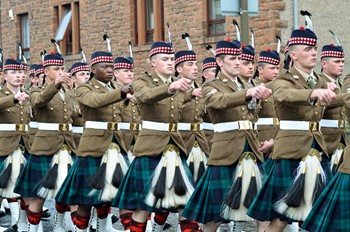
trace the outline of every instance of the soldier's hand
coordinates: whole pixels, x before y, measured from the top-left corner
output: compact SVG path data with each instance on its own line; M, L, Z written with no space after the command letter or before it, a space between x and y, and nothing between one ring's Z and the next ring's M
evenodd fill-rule
M333 82L329 82L328 81L327 86L328 84L327 89L329 89L334 92L337 90L338 90L338 86L334 83Z
M260 86L252 87L254 88L249 88L246 93L246 98L264 99L268 98L272 94L272 90L261 85Z
M310 100L312 101L319 100L322 102L326 103L328 105L336 98L336 94L330 89L317 89L313 90L310 96Z
M136 100L136 98L133 94L129 94L128 92L127 97L127 99L132 100Z
M132 95L133 91L133 87L132 84L127 84L129 85L124 86L121 88L121 92L127 95L127 94L131 93Z
M195 97L200 97L201 99L202 95L202 91L201 88L197 88L192 90L191 95Z
M56 77L55 81L55 85L57 89L59 89L61 85L62 84L66 84L68 86L70 85L72 80L71 81L70 74L68 73L63 73L63 74L57 77Z
M15 99L19 101L23 101L29 98L29 95L24 92L19 92L15 94L14 97Z
M269 153L270 152L272 148L274 143L274 139L269 139L271 140L267 140L263 142L260 142L260 147L259 145L258 151L265 153Z
M192 81L186 78L182 78L178 80L173 82L169 85L168 91L171 93L173 93L177 91L177 90L180 91L185 91L189 89L191 85Z

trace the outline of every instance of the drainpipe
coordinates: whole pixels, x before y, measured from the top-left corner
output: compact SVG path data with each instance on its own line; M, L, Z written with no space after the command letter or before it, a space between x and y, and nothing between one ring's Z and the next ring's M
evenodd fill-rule
M298 21L298 0L293 0L293 17L294 29L298 29L299 28Z

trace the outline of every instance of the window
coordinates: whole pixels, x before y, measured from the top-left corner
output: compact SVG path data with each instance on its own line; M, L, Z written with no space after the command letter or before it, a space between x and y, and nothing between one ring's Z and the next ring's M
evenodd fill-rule
M135 20L137 23L137 33L136 31L137 44L140 45L148 44L157 41L164 40L164 12L163 14L164 9L163 0L147 0L143 1L136 1L136 7L135 11L137 20Z
M79 54L80 42L79 16L79 5L78 1L73 3L64 5L55 6L56 18L57 22L56 26L57 26L55 39L60 43L61 50L63 55L68 55Z
M20 31L20 42L22 46L22 51L27 60L30 59L30 31L29 22L28 13L24 14L19 15Z
M221 0L208 0L208 35L212 36L215 35L221 35L225 33L225 16L221 14Z

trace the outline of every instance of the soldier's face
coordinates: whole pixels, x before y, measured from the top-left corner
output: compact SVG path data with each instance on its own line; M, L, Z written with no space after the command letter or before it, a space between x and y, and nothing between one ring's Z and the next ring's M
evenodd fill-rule
M21 70L6 70L8 71L4 72L4 80L6 80L7 85L13 87L17 87L21 86Z
M254 63L253 61L241 60L239 68L239 76L244 79L247 80L248 80L253 77L254 73Z
M64 75L64 66L49 66L44 68L44 73L48 81L51 82L55 80L57 78L63 75Z
M43 73L42 73L38 75L38 84L37 84L39 87L42 86L45 74Z
M173 75L175 69L174 66L175 62L175 58L174 54L157 54L156 56L152 58L151 63L152 67L157 74L164 76L169 76Z
M215 78L216 71L216 67L212 67L214 68L208 68L203 71L202 76L206 79L210 79Z
M90 76L90 72L88 71L78 71L80 72L76 72L74 76L74 80L76 87L78 87L84 84L89 80Z
M276 65L268 64L267 63L263 66L259 66L258 68L259 76L264 82L269 82L274 80L278 76L280 68L279 65Z
M178 65L176 68L178 73L179 73L180 77L182 77L187 78L192 80L196 80L198 76L198 72L197 61L185 61L187 62L183 62L182 65Z
M24 85L26 82L26 71L22 70L21 71L21 85Z
M239 69L241 58L241 56L239 55L225 55L222 60L219 56L216 60L216 61L220 68L222 73L227 76L231 78L234 78L238 76L239 74Z
M0 72L0 85L2 85L4 80L3 78L3 74L4 73Z
M317 47L315 46L301 45L295 45L295 49L294 47L292 51L290 51L290 56L292 59L295 66L303 71L306 70L312 70L316 65L316 61L317 61L316 57L317 53Z
M93 65L91 69L91 70L93 73L95 78L100 81L104 83L107 83L113 80L114 76L114 68L113 63L98 63L94 65Z
M134 75L133 69L116 69L115 71L114 69L114 74L117 80L120 84L124 86L129 84L132 83L133 79L133 75Z
M32 86L38 86L38 77L35 75L33 75L30 79L32 83Z
M342 76L344 68L344 58L326 58L322 63L323 71L328 75L334 78L336 78L340 76Z

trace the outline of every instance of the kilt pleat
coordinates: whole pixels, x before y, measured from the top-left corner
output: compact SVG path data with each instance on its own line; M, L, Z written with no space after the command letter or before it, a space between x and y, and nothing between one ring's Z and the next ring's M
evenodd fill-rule
M311 211L302 226L302 228L312 232L350 231L350 175L345 173L337 172L331 181L324 190L319 198L315 203Z
M264 161L263 166L263 168L265 176L268 176L270 172L274 161L270 158L266 158Z

